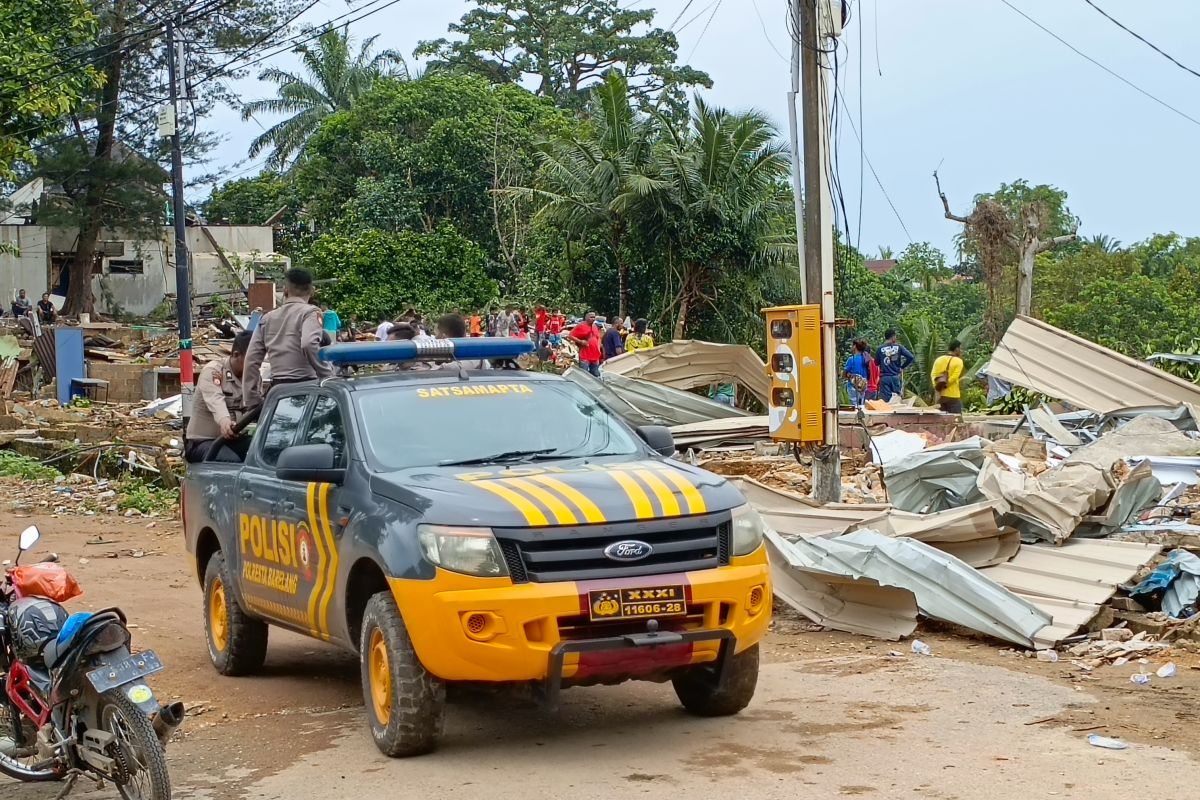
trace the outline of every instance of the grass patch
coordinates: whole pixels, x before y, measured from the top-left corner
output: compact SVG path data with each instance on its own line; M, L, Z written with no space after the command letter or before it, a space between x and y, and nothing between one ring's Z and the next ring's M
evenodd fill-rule
M170 489L150 484L138 477L123 477L112 486L117 493L116 504L119 511L134 510L146 515L172 516L179 505L179 489Z
M60 472L53 468L42 463L38 459L26 456L10 451L0 451L0 477L13 477L33 481L50 481L60 476Z

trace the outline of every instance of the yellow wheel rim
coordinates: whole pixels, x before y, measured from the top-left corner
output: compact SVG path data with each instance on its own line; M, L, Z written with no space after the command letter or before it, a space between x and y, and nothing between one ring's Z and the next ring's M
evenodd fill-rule
M228 646L229 628L225 590L222 582L218 578L212 585L209 603L209 625L215 649L220 652L225 652Z
M367 655L369 686L372 705L375 716L380 725L386 726L390 719L392 696L392 685L387 646L382 631L376 627L371 633Z

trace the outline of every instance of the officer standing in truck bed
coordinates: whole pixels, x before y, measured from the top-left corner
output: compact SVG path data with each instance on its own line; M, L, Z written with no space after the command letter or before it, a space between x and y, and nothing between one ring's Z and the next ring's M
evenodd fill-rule
M313 286L311 273L301 268L292 268L285 273L284 300L280 306L264 315L255 329L247 356L243 381L243 396L245 407L251 410L263 401L261 368L264 359L271 364L271 387L315 380L332 375L332 368L317 358L324 337L322 313L319 307L311 305Z

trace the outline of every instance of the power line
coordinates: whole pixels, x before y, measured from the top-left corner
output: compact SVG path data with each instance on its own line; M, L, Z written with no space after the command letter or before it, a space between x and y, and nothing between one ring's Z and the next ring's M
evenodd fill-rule
M909 240L910 244L914 241L897 208L891 199L871 161L864 148L863 153L864 159L885 199L893 212ZM839 98L842 104L843 108L847 110L852 129L861 142L861 138L857 129L854 125L852 117L849 117L849 109L846 107L844 98Z
M687 57L686 61L690 62L704 37L712 22L721 7L723 0L716 0L713 10L692 49Z
M1115 25L1146 45L1183 70L1197 77L1200 77L1200 72L1185 65L1136 32L1132 30L1118 20L1113 17L1091 0L1083 0L1091 7Z
M999 0L1003 4L1064 45L1080 56L1145 96L1183 118L1200 127L1200 120L1182 111L1144 89L1080 50L1057 34L1046 27L1007 0Z
M775 45L770 36L766 26L765 21L757 4L757 0L751 0L754 10L759 22L764 36L772 50L776 53L777 56L786 62L788 60Z
M695 0L687 0L683 7L669 27L668 30L674 31L680 20L692 5Z

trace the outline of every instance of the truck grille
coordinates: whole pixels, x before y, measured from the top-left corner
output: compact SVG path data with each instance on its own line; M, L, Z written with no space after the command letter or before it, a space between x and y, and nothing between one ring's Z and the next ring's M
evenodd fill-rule
M728 512L691 517L662 519L628 523L521 529L496 529L495 533L514 583L598 580L680 572L718 567L729 564L730 521ZM609 545L626 540L633 540L649 544L653 551L648 557L632 562L615 561L605 556L604 551Z

